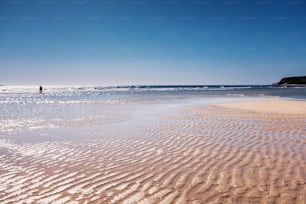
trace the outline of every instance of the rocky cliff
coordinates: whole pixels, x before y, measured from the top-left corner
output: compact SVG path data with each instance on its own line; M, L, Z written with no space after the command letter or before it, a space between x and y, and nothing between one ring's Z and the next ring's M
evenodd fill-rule
M283 78L276 84L281 85L306 85L306 76L299 76L297 77L289 77Z

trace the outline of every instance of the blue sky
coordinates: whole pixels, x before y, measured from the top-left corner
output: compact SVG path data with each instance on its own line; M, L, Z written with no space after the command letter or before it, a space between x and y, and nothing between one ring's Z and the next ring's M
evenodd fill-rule
M265 0L259 1L246 0L242 1L168 0L107 0L103 1L87 0L0 0L0 84L27 84L31 85L42 84L116 85L135 84L269 84L276 81L285 76L306 75L306 1Z

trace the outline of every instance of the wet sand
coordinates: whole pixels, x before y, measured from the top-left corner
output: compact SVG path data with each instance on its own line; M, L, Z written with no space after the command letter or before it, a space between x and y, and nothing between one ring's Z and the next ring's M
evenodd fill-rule
M286 108L304 106L305 102L283 101L257 101L255 102L244 102L225 105L196 105L177 107L153 116L153 120L145 123L143 118L126 123L116 123L86 130L89 135L82 134L82 128L74 130L84 138L77 141L64 137L68 130L53 132L41 133L40 137L45 137L46 141L28 142L21 142L12 136L0 139L0 203L70 203L259 203L306 203L306 113L285 111ZM275 109L270 108L266 112L266 107L271 106Z

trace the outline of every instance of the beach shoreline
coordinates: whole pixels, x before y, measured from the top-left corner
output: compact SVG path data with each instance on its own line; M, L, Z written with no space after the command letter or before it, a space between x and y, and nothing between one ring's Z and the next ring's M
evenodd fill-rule
M147 106L131 105L129 111L147 112L138 108L156 107L145 114L130 114L134 117L123 120L104 123L99 122L94 125L87 123L77 127L50 129L38 129L32 132L13 134L0 138L0 164L1 168L0 179L0 203L7 203L87 202L100 203L294 203L305 204L306 180L305 123L306 115L298 111L305 106L305 101L274 99L240 101L223 103L218 100L214 103L197 103L170 105L151 103ZM110 116L118 112L109 112Z

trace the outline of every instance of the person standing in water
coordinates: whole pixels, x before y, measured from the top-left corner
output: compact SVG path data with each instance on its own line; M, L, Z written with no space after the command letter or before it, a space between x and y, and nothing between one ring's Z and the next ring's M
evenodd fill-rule
M43 88L40 84L39 91L40 95L43 91Z

